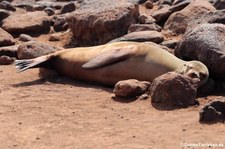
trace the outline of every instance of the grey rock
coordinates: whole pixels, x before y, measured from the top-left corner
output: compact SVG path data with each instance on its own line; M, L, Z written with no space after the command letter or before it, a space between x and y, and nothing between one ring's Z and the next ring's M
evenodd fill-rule
M210 76L211 77L216 80L223 81L225 81L225 66L224 68L225 62L225 30L225 25L221 24L202 24L193 29L186 33L182 39L178 44L178 45L175 50L175 55L180 58L182 59L189 60L198 60L202 62L208 67Z
M150 42L158 43L161 43L164 39L163 35L159 32L155 31L141 31L137 32L132 32L125 35L121 37L115 39L110 42L126 41L130 41L143 42L149 41Z
M22 34L19 36L19 40L25 42L29 41L33 41L34 39L30 36L26 34Z

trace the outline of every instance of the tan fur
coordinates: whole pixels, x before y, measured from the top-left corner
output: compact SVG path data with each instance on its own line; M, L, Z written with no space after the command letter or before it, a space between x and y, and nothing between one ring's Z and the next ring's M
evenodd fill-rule
M53 69L60 74L68 76L78 80L93 82L106 85L115 85L118 81L122 80L131 79L136 79L146 81L152 81L157 77L161 75L170 71L177 71L189 75L188 73L192 73L193 72L186 68L191 64L192 66L191 70L200 78L200 72L204 74L201 76L205 76L202 81L208 80L208 71L204 64L197 62L197 66L199 66L195 68L196 63L188 62L179 59L173 55L157 46L143 43L131 42L118 42L98 46L90 47L68 49L63 51L60 51L48 56L53 57ZM85 64L92 61L96 62L96 56L97 58L97 63L101 62L102 59L107 58L110 54L115 49L119 51L118 53L129 52L126 54L124 59L117 62L96 68L84 68ZM118 54L115 52L111 54Z

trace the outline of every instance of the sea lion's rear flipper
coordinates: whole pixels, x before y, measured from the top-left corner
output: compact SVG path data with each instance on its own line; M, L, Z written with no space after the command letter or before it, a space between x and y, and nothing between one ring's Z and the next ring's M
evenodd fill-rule
M83 63L82 68L91 69L99 68L104 66L114 64L129 58L129 57L135 53L136 49L136 47L134 46L128 46L124 47L118 47L107 49L107 51L101 53L97 56L90 60L84 64Z
M21 72L31 68L35 68L42 67L44 64L46 62L51 59L50 58L49 56L42 56L40 57L39 57L32 59L19 60L15 60L15 66L18 70L18 72Z

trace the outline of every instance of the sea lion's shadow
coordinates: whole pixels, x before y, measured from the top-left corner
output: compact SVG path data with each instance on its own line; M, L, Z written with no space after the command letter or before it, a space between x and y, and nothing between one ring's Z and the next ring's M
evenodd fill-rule
M109 93L111 93L113 92L113 88L111 87L104 86L98 85L94 83L86 82L80 82L82 81L72 79L68 77L63 77L62 75L62 77L57 75L57 76L42 78L39 78L39 79L27 82L18 83L16 84L12 84L12 86L17 87L25 87L35 85L42 85L48 82L54 84L64 84L73 86L77 87L90 88L100 89L105 91Z

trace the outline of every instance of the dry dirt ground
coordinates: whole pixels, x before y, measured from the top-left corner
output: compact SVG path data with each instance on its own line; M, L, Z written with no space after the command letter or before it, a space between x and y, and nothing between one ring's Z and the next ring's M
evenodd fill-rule
M94 85L90 85L72 80L64 77L55 77L49 80L41 79L38 75L39 69L34 69L21 73L17 73L13 65L8 66L0 66L0 149L9 149L13 148L18 149L102 149L108 148L117 149L165 149L188 148L181 143L221 143L225 145L225 125L220 123L211 125L198 123L200 106L183 109L167 110L160 110L153 107L150 102L150 99L145 100L125 101L117 101L113 100L113 96L112 89ZM201 106L206 100L214 98L212 95L209 99L201 98ZM199 149L204 147L195 147Z

